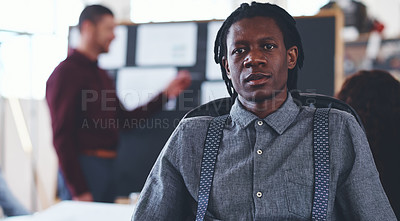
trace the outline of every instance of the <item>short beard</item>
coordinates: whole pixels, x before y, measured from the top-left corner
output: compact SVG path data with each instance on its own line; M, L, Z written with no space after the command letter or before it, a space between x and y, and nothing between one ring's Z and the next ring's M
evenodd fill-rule
M273 91L275 92L268 96L259 96L261 97L256 96L251 100L256 103L260 103L264 102L268 100L271 100L276 99L277 95L278 95L285 92L284 90L276 90L278 91Z

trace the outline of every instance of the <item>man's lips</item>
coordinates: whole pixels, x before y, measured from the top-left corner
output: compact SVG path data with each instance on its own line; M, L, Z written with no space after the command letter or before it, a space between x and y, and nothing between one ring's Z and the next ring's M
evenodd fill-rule
M245 79L245 82L249 83L251 85L258 85L266 83L271 77L271 75L270 74L260 73L254 73L256 74L252 74L248 75Z

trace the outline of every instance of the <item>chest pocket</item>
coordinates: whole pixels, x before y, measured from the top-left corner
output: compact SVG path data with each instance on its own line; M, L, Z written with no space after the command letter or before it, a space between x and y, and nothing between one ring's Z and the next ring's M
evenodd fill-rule
M305 170L289 170L285 171L285 194L288 210L289 212L307 220L311 220L311 215L313 199L313 191L314 193L313 186L314 182L313 177L313 169L307 169Z

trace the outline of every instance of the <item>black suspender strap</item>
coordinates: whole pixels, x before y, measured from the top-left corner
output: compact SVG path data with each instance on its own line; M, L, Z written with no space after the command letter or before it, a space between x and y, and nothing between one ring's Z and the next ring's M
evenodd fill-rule
M314 186L314 196L312 208L312 221L322 221L327 219L327 212L329 192L330 174L330 161L329 138L329 113L330 109L326 108L317 108L314 115L313 128L313 143L314 149L313 153L314 157L314 177L315 181Z
M314 176L315 180L314 187L314 196L312 208L312 220L319 221L327 220L327 214L330 174L330 165L329 161L330 157L329 146L329 113L330 109L324 108L317 108L314 115L313 128L313 143L314 149L313 153L314 161ZM213 180L215 165L222 136L223 128L229 115L224 115L214 118L211 122L208 129L205 142L203 156L201 164L200 181L200 185L198 195L198 204L196 217L196 221L203 221L208 205L209 196Z
M224 116L219 116L213 119L210 124L207 132L204 149L203 156L201 164L200 181L200 185L198 195L198 205L197 210L196 221L203 221L208 205L210 190L212 185L215 165L219 147L222 136L222 132L227 119L228 119L229 115L222 115Z

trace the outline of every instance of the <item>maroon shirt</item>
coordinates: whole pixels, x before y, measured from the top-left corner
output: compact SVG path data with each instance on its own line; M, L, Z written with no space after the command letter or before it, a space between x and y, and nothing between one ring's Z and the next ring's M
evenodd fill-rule
M145 118L162 109L163 104L168 100L161 93L147 104L132 111L127 111L123 109L122 105L117 97L113 80L109 78L106 72L98 67L97 62L96 63L75 49L66 59L58 65L47 81L46 98L50 111L52 121L53 137L53 142L59 161L60 167L63 172L69 188L73 196L76 196L89 191L81 169L78 157L85 150L94 150L98 149L109 150L115 150L118 142L118 130L121 128L130 128L134 127L135 119Z

